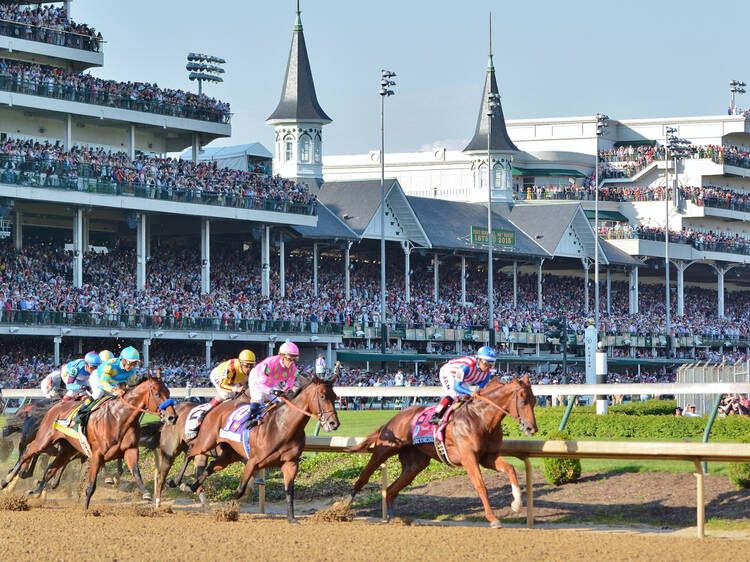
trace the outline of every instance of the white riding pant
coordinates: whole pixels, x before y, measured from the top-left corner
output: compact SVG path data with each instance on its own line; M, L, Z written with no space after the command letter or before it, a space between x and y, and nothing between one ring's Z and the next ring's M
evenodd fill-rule
M249 374L248 381L251 402L256 402L263 403L274 400L275 398L271 393L274 387L270 387L265 384L265 380L257 373L254 367Z
M59 380L60 370L54 370L49 375L44 378L41 384L41 389L43 393L45 398L50 399L58 398L60 396L59 389L53 387L53 380L56 376Z
M217 398L221 401L225 401L231 399L235 396L235 392L226 390L221 387L221 383L223 378L221 374L212 372L209 377L211 382L216 389L217 393Z
M445 391L445 395L449 396L455 400L459 397L459 393L455 390L454 386L455 380L455 376L448 370L441 370L439 373L439 379L441 384Z

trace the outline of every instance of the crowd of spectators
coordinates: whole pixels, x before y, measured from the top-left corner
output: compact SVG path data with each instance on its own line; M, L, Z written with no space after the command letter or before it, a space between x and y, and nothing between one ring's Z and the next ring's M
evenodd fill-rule
M710 231L706 232L689 228L683 228L679 230L669 230L669 243L688 244L701 251L712 251L742 254L750 254L750 240L741 236L737 233L721 233ZM601 226L600 235L610 239L631 239L635 238L648 240L665 241L665 228L643 225L634 225L627 223L618 223L613 226Z
M13 2L2 2L0 6L0 35L10 36L19 39L43 42L66 47L82 49L92 51L99 51L103 40L101 33L97 33L94 28L85 24L79 24L69 19L64 5L60 6L50 5L45 6L38 4L34 6Z
M225 123L229 122L231 115L229 104L204 95L177 89L160 88L157 84L138 82L121 82L99 78L87 73L69 72L61 68L9 59L0 58L0 89L17 93L41 96L145 112Z
M307 185L261 173L223 168L212 162L194 163L190 160L165 158L139 153L133 161L125 152L114 152L99 148L76 146L67 151L61 143L41 142L8 138L0 142L0 182L5 183L85 190L91 181L104 186L123 186L131 190L139 187L141 195L153 198L187 200L200 202L222 197L226 205L252 208L262 203L265 209L268 201L276 211L298 206L309 214L314 214L317 202Z

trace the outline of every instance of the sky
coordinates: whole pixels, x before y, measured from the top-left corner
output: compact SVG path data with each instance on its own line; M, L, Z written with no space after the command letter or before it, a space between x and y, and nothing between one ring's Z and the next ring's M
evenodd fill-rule
M528 0L521 2L474 0L459 2L444 0L301 0L302 21L319 103L334 122L324 128L324 155L363 153L380 148L380 68L397 72L395 94L386 100L386 152L409 152L435 147L462 148L473 134L487 65L489 12L493 12L493 47L496 71L506 119L581 116L602 112L615 119L725 114L729 101L729 79L750 81L745 36L750 7L748 0L660 0L649 2L625 0ZM273 129L264 123L279 101L291 40L297 0L234 0L219 2L188 0L73 0L71 10L73 19L93 26L105 36L104 67L90 72L106 79L156 82L159 86L197 90L184 67L190 50L226 58L225 83L205 85L204 92L232 104L232 138L215 141L212 146L260 142L272 149ZM750 107L750 93L737 99L740 107Z

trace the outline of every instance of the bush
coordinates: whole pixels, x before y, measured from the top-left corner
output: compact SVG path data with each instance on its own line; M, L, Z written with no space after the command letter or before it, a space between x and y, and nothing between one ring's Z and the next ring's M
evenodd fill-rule
M743 489L750 488L750 463L730 463L728 467L729 480L739 489ZM738 440L741 443L750 443L750 434L746 434Z
M568 483L573 482L579 478L581 473L581 466L580 459L556 458L545 458L543 461L543 471L547 482L556 486ZM546 439L551 440L571 440L570 434L565 431L551 431L547 433Z

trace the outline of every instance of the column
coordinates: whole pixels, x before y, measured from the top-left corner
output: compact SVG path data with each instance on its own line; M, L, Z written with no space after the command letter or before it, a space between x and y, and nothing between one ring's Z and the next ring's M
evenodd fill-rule
M439 258L436 252L433 257L433 298L434 302L438 302L439 298Z
M327 367L330 372L333 372L334 364L333 360L332 345L329 341L326 345L326 363Z
M60 366L60 345L62 340L62 336L56 336L53 338L54 346L54 367Z
M146 224L146 235L145 233L146 241L146 255L148 261L151 257L151 233L152 227L151 223L147 221Z
M596 384L607 384L607 373L608 369L607 364L607 351L602 341L600 342L595 355L595 362ZM605 395L595 395L596 405L596 411L597 415L603 415L608 413L608 397Z
M350 300L350 275L351 271L350 258L350 249L353 243L352 241L348 241L346 246L344 250L345 274L345 298L347 302Z
M207 218L201 218L201 243L200 247L201 255L201 293L206 294L210 293L210 238L210 220Z
M144 339L142 346L142 364L144 369L148 369L149 365L149 353L151 341L150 339Z
M14 245L15 249L20 250L23 248L23 228L22 224L23 216L23 212L17 209L15 213L15 218L13 227L13 231Z
M402 247L404 252L405 260L405 297L407 302L410 301L410 276L411 272L410 265L410 254L413 248L412 244L407 241L402 241Z
M684 314L684 272L686 268L684 262L678 261L680 260L675 260L674 264L676 268L677 272L677 316L682 317Z
M538 277L537 281L538 297L538 308L541 309L543 305L542 281L542 270L543 266L544 258L539 260L538 267Z
M638 267L634 265L631 269L629 279L629 314L638 314L639 310L638 301Z
M205 340L205 360L206 370L210 370L212 366L211 352L212 350L212 340Z
M718 265L716 266L717 276L717 285L718 297L717 301L718 307L718 316L723 319L725 310L724 301L724 276L727 270L728 269Z
M72 114L67 114L65 118L64 127L64 147L66 151L70 151L72 147Z
M131 123L129 127L128 142L128 154L130 159L133 160L135 159L135 125Z
M261 291L263 297L270 297L270 266L269 262L270 246L270 226L263 226L262 230L261 249Z
M79 207L75 209L73 219L73 283L76 288L82 288L82 270L83 250L82 241L83 237L82 233L83 227L83 209Z
M607 268L606 273L606 290L607 310L607 314L611 316L611 268Z
M279 233L280 238L279 245L279 294L281 298L285 297L285 242L284 238L283 233Z
M200 146L200 136L197 132L192 135L192 144L191 159L194 164L196 164L199 162Z
M465 256L461 256L461 300L462 304L466 305L466 260Z
M269 341L267 345L267 350L268 348L267 355L269 357L274 355L274 343L273 341Z
M517 260L514 260L513 265L513 305L516 309L518 302L517 304L518 288L518 264Z
M82 245L84 253L89 251L90 239L90 231L89 227L90 223L90 218L88 214L84 213L82 223Z
M314 296L317 297L318 295L318 242L313 242L313 286Z
M136 232L136 276L137 290L144 290L146 283L146 246L145 242L146 236L146 213L138 213Z
M587 315L589 312L589 274L590 262L588 258L581 258L582 264L584 271L584 299L585 297L584 306L584 311Z

